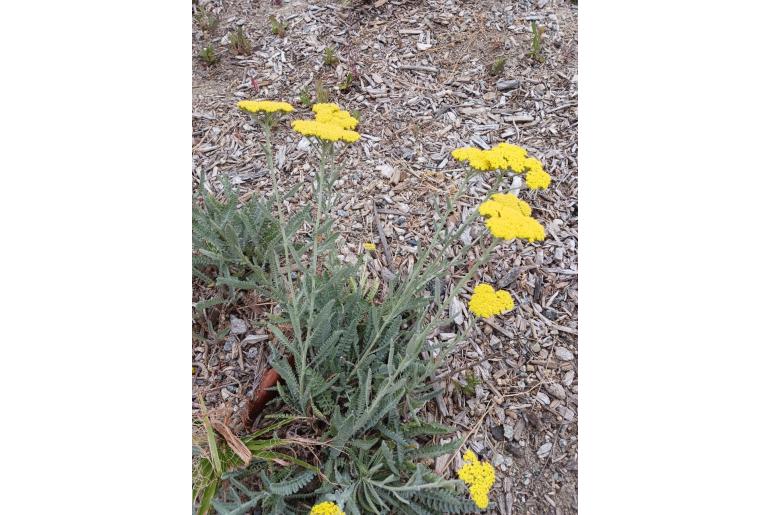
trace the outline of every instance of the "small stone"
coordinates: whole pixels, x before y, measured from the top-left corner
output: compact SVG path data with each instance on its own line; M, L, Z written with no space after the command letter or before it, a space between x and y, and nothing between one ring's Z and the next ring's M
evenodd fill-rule
M338 216L342 217L346 217L349 215L348 211L341 209L337 211Z
M376 168L381 174L384 178L386 178L390 179L393 175L395 172L395 170L391 165L387 164L381 164L383 165L378 165Z
M564 418L565 421L569 422L573 420L575 416L575 412L572 409L565 406L560 406L557 410Z
M575 376L574 370L568 370L563 377L562 381L565 386L570 386L572 383L574 379L574 374Z
M303 137L299 142L297 145L297 149L303 152L308 152L312 149L312 145L308 139Z
M525 455L524 451L522 447L516 444L512 443L506 443L506 449L513 457L518 458L523 458Z
M545 385L546 390L553 396L561 400L566 399L566 393L563 386L557 383L550 383Z
M234 344L237 340L236 336L230 335L229 335L226 340L224 344L223 350L226 352L230 352L232 349Z
M563 347L556 347L554 350L554 355L561 360L566 361L570 361L574 359L573 353L567 349Z
M247 327L246 323L242 320L232 315L230 319L231 326L230 330L230 334L243 334L247 332Z
M520 84L518 80L499 80L496 84L497 89L500 91L505 91L514 89L518 88Z
M250 359L254 359L257 357L259 350L257 347L253 347L247 351L247 358Z
M549 455L553 445L551 442L547 442L543 444L542 444L538 450L537 449L537 454L539 458L544 459Z
M536 398L537 401L544 405L549 405L550 403L550 399L547 394L541 391L537 393Z
M510 440L514 439L513 438L514 432L514 427L508 424L504 424L503 426L503 430L505 439Z
M541 349L541 347L539 343L534 343L531 347L532 352L535 353L539 353Z
M462 304L456 296L452 300L450 307L450 317L458 326L463 323L464 319L462 312Z

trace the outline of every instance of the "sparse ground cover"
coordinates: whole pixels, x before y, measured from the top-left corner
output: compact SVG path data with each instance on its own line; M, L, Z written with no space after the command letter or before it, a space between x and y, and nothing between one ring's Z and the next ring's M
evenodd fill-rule
M425 406L431 421L455 426L465 446L495 466L497 478L490 497L499 513L570 513L577 509L577 6L567 2L394 2L366 4L286 2L282 5L216 1L198 5L207 13L193 20L193 188L204 175L209 192L220 196L227 177L243 201L273 192L259 128L234 107L239 100L257 98L291 101L300 117L311 117L310 105L326 96L360 118L361 141L340 151L336 204L331 208L338 237L336 252L342 263L359 260L367 241L377 245L369 265L372 275L386 284L391 269L407 273L415 266L417 244L429 241L434 223L432 201L455 193L467 169L451 158L450 151L463 146L487 147L504 140L525 148L540 159L554 180L546 191L534 193L523 187L519 193L547 231L544 242L516 241L495 247L490 263L476 279L512 293L516 308L487 322L473 321L467 309L472 283L452 307L453 321L429 337L442 342L468 331L468 338L451 353L433 379L443 396ZM233 303L194 311L193 372L193 408L197 415L203 406L223 417L236 419L267 369L271 333L259 322L272 309L257 295L245 294ZM316 150L284 124L276 127L273 136L279 191L300 187L287 208L294 209L311 202ZM481 176L472 180L449 223L460 224L488 193L492 183ZM462 451L436 458L432 468L449 476L462 465ZM216 295L196 282L194 302ZM465 264L451 271L455 280L467 273ZM467 234L473 239L484 225ZM238 431L238 419L229 424Z

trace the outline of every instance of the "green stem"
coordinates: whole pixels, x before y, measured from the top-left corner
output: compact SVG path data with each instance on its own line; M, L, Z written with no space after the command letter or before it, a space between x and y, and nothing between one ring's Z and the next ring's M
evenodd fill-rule
M321 147L319 167L318 173L316 177L316 213L312 235L312 248L310 273L311 277L311 286L309 294L310 304L308 314L308 327L312 327L315 316L315 300L317 295L316 286L318 259L318 244L319 232L322 216L327 210L324 195L326 184L325 179L326 167L330 158L333 164L333 143L322 142ZM307 365L307 357L309 350L309 346L311 335L309 329L302 344L300 366L299 370L304 371ZM304 373L299 373L299 388L300 392L304 392Z
M260 122L262 126L265 139L265 143L262 147L265 153L272 184L272 203L275 207L278 214L283 247L284 251L284 267L286 270L286 282L292 299L295 297L291 275L288 245L289 244L285 229L286 222L280 201L280 197L278 188L277 175L273 156L271 136L272 120L267 117Z

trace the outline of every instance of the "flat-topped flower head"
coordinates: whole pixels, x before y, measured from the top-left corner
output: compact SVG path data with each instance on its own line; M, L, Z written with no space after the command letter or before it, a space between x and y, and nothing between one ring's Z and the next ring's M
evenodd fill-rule
M358 120L347 111L341 110L338 105L331 103L318 103L313 106L313 110L315 114L315 120L324 123L330 123L338 126L344 129L355 129L358 124Z
M543 168L542 164L539 160L530 157L524 160L524 165L527 169L526 180L527 186L531 189L536 190L541 189L545 189L550 185L551 177Z
M337 104L333 103L317 103L312 106L312 110L315 114L326 112L335 112L340 110L340 108Z
M459 161L467 162L471 168L480 171L490 171L494 170L507 171L518 173L526 173L526 181L529 188L534 190L547 188L550 184L551 178L549 174L545 172L540 161L532 157L528 157L527 151L521 147L504 142L502 142L487 150L470 147L462 147L452 151L452 156Z
M523 148L503 142L487 150L484 150L472 147L462 147L457 149L452 152L452 156L459 161L466 161L473 168L480 171L502 170L513 171L517 173L523 173L525 166L525 160L527 157L527 152Z
M283 112L288 113L294 111L294 107L286 102L278 101L266 101L242 100L237 103L237 107L252 114L263 112L268 113Z
M491 195L490 199L480 205L479 210L480 214L484 216L501 216L504 207L508 207L513 208L524 216L531 216L531 208L527 202L519 199L514 195L510 193L496 193Z
M462 147L452 151L451 155L457 160L467 162L473 168L480 171L486 171L494 169L487 156L483 150L472 147Z
M520 238L530 241L542 241L545 237L545 231L541 224L531 216L531 207L525 202L510 194L493 194L490 200L486 201L479 206L479 213L486 218L485 224L494 237L509 240Z
M341 141L348 143L357 142L360 138L360 134L354 131L345 129L337 125L330 123L325 123L314 120L296 120L291 123L292 128L297 132L308 137L315 137L319 139L332 142Z
M370 242L367 242L363 244L364 249L368 251L374 251L376 250L376 246L375 244Z
M532 190L545 189L550 185L551 180L551 176L546 172L541 169L539 170L533 170L527 173L525 178L527 186Z
M509 293L503 290L495 291L493 287L489 284L481 283L474 288L474 292L469 302L469 308L475 315L486 318L504 313L513 309L514 305L513 299Z
M309 515L345 515L345 513L340 509L338 505L334 503L329 501L325 501L317 504L313 506L311 510Z
M495 146L489 151L498 154L500 159L504 164L504 166L500 166L500 169L512 171L516 173L523 173L525 166L525 161L527 158L527 151L521 147L503 142Z
M472 499L480 509L488 508L489 502L488 494L495 482L495 472L493 466L488 462L480 462L473 451L469 450L463 455L464 464L458 471L458 477L466 483L469 487L469 492Z

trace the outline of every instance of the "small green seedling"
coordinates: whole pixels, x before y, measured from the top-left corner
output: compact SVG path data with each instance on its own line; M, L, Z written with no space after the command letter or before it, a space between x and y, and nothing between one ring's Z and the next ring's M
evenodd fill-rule
M494 76L498 76L503 72L506 62L506 58L502 57L498 57L490 67L489 71L490 75Z
M472 373L466 373L464 377L465 385L457 381L453 381L458 389L466 396L475 396L475 389L477 385L481 384L481 380Z
M351 73L347 73L344 80L340 83L338 87L341 92L344 92L350 89L353 84L353 77Z
M300 92L299 96L299 100L301 104L305 107L309 107L313 104L312 99L306 88L303 88Z
M243 26L239 26L235 32L231 33L230 38L230 46L231 50L237 54L242 55L247 55L251 53L252 49L251 43L246 36L243 30Z
M285 36L288 25L284 22L280 21L272 14L269 19L272 34L282 38Z
M532 39L532 48L530 52L529 51L529 56L534 59L541 63L545 61L545 58L542 54L541 33L543 29L539 28L534 20L531 21Z
M194 18L201 29L206 32L211 33L215 32L219 25L220 19L212 13L208 11L204 8L200 8L200 10L195 14Z
M211 66L215 64L219 61L219 57L216 53L211 43L210 43L202 49L199 54L200 59L207 65Z
M328 90L324 87L322 82L320 80L316 80L315 85L316 100L314 101L317 103L325 103L329 102L330 98L330 94Z
M334 52L334 51L331 47L327 47L324 51L324 57L323 61L326 66L332 66L338 63L339 61Z

